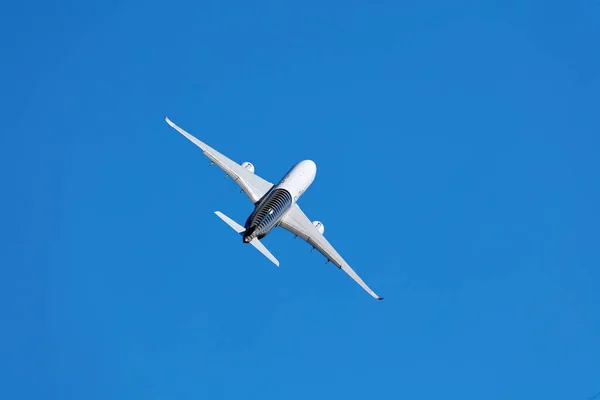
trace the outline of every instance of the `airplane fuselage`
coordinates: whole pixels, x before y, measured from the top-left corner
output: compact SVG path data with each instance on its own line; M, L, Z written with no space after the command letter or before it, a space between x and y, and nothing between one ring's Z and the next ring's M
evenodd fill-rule
M305 160L294 165L282 179L275 185L255 204L255 208L246 221L244 228L247 230L243 233L243 242L248 243L255 238L261 239L265 236L275 227L311 184L314 180L316 175L316 164L310 160Z

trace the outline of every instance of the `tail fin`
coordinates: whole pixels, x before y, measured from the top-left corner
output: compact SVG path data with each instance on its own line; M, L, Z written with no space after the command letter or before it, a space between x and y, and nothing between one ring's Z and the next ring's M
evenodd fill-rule
M279 262L259 240L256 238L249 243L254 247L266 257L276 265L279 266ZM219 211L215 211L215 214L220 218L239 234L241 234L246 230L242 226L237 223Z

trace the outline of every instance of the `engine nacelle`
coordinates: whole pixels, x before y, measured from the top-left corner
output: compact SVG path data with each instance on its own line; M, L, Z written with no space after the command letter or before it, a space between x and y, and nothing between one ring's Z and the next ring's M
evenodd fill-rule
M318 231L322 234L324 233L324 224L319 221L313 221L312 224L316 227Z
M241 164L242 168L243 168L251 172L252 173L254 173L255 169L253 164L249 162L245 162Z

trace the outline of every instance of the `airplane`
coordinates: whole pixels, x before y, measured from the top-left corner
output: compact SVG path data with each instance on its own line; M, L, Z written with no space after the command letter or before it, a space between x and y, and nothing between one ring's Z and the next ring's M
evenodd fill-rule
M225 172L225 178L231 177L235 182L254 204L254 209L243 226L237 223L227 216L219 211L215 211L216 215L238 233L242 238L243 243L249 243L277 266L279 262L264 245L260 240L278 226L301 238L312 246L312 250L316 249L327 258L326 264L331 262L345 272L373 297L378 300L384 299L370 289L333 247L324 236L324 224L319 221L311 221L298 206L297 201L313 182L316 175L316 164L311 160L303 160L294 165L280 181L275 185L257 175L253 164L247 161L240 164L235 162L187 132L178 126L165 116L167 123L201 149L210 162L209 166L215 164Z

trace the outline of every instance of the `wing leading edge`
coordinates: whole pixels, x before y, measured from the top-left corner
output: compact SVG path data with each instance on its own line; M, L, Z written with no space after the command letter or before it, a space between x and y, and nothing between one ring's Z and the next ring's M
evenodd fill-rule
M181 128L174 123L165 115L166 122L172 127L201 149L203 150L204 155L208 157L212 162L218 166L240 186L254 204L267 193L273 184L269 182L257 175L245 169L240 165L198 139Z
M373 297L378 300L382 300L384 298L379 296L368 287L368 286L339 254L335 249L321 233L317 229L296 203L283 218L279 226L298 236L307 242L315 248L329 260L345 272Z

